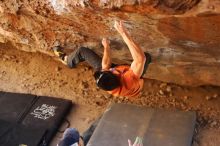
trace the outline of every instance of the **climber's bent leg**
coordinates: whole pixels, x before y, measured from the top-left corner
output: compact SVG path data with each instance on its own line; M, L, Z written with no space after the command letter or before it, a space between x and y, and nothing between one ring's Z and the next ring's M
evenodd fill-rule
M96 70L101 70L101 61L102 61L101 57L97 55L94 51L88 48L84 47L80 47L79 49L74 50L71 54L67 56L67 65L71 68L72 68L76 67L77 64L81 62L85 61L92 67Z

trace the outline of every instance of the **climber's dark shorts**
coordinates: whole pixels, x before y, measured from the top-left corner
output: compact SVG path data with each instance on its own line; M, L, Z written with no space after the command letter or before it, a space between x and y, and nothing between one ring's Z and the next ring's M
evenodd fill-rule
M99 56L92 50L88 48L84 47L80 47L80 48L75 50L69 55L68 55L67 59L67 63L68 67L73 68L75 68L78 63L85 61L96 71L103 69L102 68L101 63L102 65L102 58ZM146 60L143 73L142 76L144 75L147 69L150 62L151 62L151 58L150 54L145 52ZM116 64L112 64L112 67L119 66Z

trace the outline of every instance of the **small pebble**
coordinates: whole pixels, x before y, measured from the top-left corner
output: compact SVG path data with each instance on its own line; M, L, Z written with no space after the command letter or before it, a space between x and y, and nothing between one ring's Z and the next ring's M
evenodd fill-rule
M111 98L112 95L110 94L108 95L104 95L104 98L107 99Z
M4 59L9 60L11 57L7 55L4 55L3 58L6 58Z
M205 97L207 101L208 99L208 101L212 99L211 96L206 96L207 97Z
M164 92L161 90L159 90L159 94L162 95L164 95Z
M217 98L218 96L218 94L214 94L213 97L213 98Z
M162 83L161 85L160 83L160 88L163 88L167 86L167 83Z
M215 8L215 6L211 5L209 6L208 7L208 8L214 10Z
M55 68L55 71L58 72L62 69L62 68L58 66L58 67Z
M167 86L166 90L167 92L171 92L172 90L170 86Z
M214 120L210 125L211 127L215 127L217 124L216 120L215 122Z
M96 95L96 98L101 98L102 95Z
M85 96L88 96L88 92L84 91L81 93Z
M182 97L186 100L188 100L190 98L187 96Z

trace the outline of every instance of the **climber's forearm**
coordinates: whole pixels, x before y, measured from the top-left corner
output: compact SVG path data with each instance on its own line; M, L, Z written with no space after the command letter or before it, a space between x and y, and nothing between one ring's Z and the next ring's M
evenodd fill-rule
M133 70L133 73L139 77L141 77L142 74L144 69L144 66L146 59L145 55L141 48L137 45L128 33L126 29L123 25L122 21L115 21L114 27L116 28L116 29L120 34L127 45L131 53L133 60L133 62L131 64L131 70Z
M110 49L109 45L104 47L104 51L102 61L102 69L104 70L108 70L111 66L111 55L110 57L111 53L110 55Z
M132 38L128 33L128 31L127 33L125 29L124 31L120 32L121 35L123 39L127 45L131 53L132 57L135 62L140 63L145 62L145 57L144 53L140 47L136 44Z

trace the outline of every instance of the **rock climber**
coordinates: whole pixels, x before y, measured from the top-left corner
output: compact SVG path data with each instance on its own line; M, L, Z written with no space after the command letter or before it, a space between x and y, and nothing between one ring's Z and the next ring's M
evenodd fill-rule
M79 49L75 49L70 55L65 55L67 54L63 52L63 48L59 46L53 47L53 50L56 56L58 56L60 60L70 68L75 68L78 63L85 61L91 66L93 67L95 71L94 75L96 82L97 86L102 89L115 96L121 96L131 98L136 97L141 94L139 93L143 87L143 82L144 82L142 77L145 73L149 64L151 61L151 57L149 53L143 52L141 48L133 40L124 26L122 21L115 21L114 27L119 33L122 37L124 41L127 45L129 49L133 59L131 65L116 65L111 62L110 46L110 42L107 38L103 38L102 43L104 50L103 57L98 56L94 51L88 48L84 47L80 47Z

